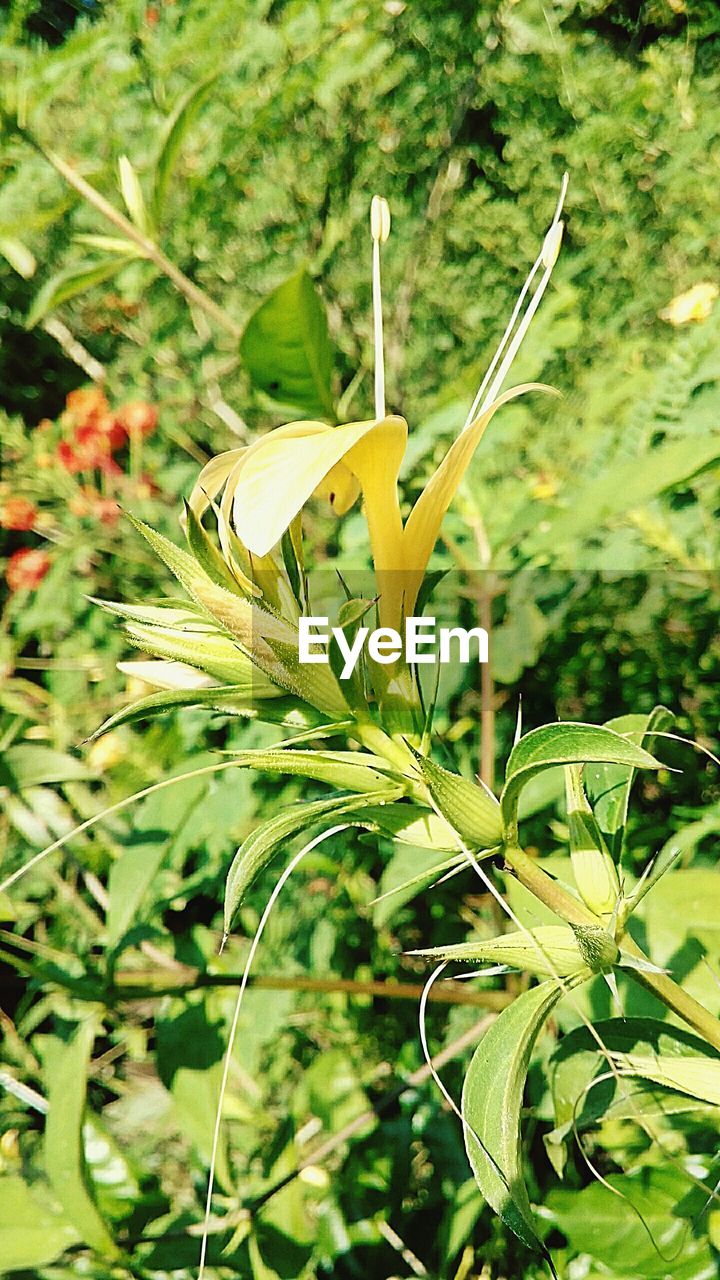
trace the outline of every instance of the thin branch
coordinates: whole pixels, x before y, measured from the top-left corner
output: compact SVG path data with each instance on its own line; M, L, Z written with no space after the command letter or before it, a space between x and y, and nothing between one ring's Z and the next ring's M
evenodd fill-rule
M83 345L63 322L56 317L50 316L41 322L42 329L58 343L67 357L81 369L92 382L100 382L104 380L106 371L104 367Z
M142 255L154 264L184 296L188 302L206 312L218 325L238 341L244 331L215 301L191 280L173 263L156 243L141 231L65 160L55 152L44 147L26 127L17 129L27 142L44 157L68 184L141 251Z
M418 1000L423 992L423 984L398 982L394 980L366 981L337 978L319 978L296 976L269 975L250 978L250 985L257 989L303 991L322 993L343 993L353 996L371 996L380 998ZM168 995L181 995L204 988L239 986L241 975L196 973L184 976L184 980L174 983L163 980L161 984L153 983L153 974L128 971L116 974L111 997L124 1002L157 998ZM459 982L450 981L431 993L431 999L439 1003L472 1006L499 1011L511 1002L512 996L504 991L472 991Z

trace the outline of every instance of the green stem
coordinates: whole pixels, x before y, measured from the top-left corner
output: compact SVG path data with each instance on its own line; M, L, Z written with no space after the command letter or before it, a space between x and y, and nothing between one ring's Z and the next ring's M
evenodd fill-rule
M507 846L504 851L506 865L523 885L540 901L570 925L589 925L604 928L604 922L545 872L537 862L516 846ZM699 1033L710 1044L720 1051L720 1021L667 975L628 969L629 975ZM631 937L625 934L620 943L621 953L643 961L648 959Z

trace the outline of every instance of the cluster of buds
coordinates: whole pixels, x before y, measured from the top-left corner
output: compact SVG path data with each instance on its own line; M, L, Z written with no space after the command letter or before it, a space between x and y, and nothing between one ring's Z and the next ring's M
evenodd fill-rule
M155 407L144 401L132 401L112 411L104 393L98 386L78 389L69 393L61 423L66 433L57 446L56 460L68 473L77 474L97 470L106 475L122 475L122 469L114 456L130 443L141 440L152 434L157 426L158 415Z
M47 418L40 422L35 434L38 447L33 454L35 464L42 472L55 467L79 479L77 489L67 498L67 508L72 515L111 527L117 523L121 511L115 496L107 492L108 484L118 485L126 482L126 474L118 459L124 450L133 450L155 431L158 421L158 408L143 400L132 400L113 410L102 388L89 386L71 391L66 398L65 408L57 423ZM54 524L52 512L43 510L29 497L2 493L0 497L0 528L11 532L45 534ZM6 586L11 593L37 589L53 562L48 550L38 547L21 547L9 556L5 571ZM149 497L158 490L149 477L142 475L133 480L132 497ZM91 482L93 473L100 475L102 491Z

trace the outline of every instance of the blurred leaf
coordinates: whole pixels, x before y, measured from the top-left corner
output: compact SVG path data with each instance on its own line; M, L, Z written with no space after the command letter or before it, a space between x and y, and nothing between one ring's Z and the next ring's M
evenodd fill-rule
M190 778L165 791L157 792L144 800L135 813L130 841L111 867L108 880L107 941L110 947L116 946L137 919L148 893L165 859L169 856L174 844L181 840L184 825L207 791L208 776Z
M194 1001L175 1015L161 1017L157 1023L157 1067L164 1085L171 1093L182 1129L206 1161L210 1160L215 1118L220 1095L226 1031L222 1023L210 1019L207 1000ZM227 1136L224 1130L220 1136L216 1174L221 1185L229 1191L234 1185L228 1162Z
M56 1038L48 1038L45 1043L44 1063L49 1106L45 1135L45 1167L55 1195L84 1242L104 1257L117 1258L119 1252L94 1201L86 1171L82 1137L86 1103L87 1072L95 1034L92 1020L87 1020L78 1025L70 1041L64 1042Z
M3 754L0 764L0 783L18 791L50 783L60 783L90 779L93 775L84 762L55 749L39 744L24 742L8 748Z
M334 403L332 391L333 352L328 333L326 315L313 282L307 271L303 269L278 286L253 314L244 332L240 346L241 355L254 384L277 402L309 417L318 416L334 422Z
M156 164L152 202L155 221L160 224L162 219L168 188L181 149L188 131L194 122L202 106L223 72L218 72L194 86L181 98L164 126L162 143Z
M0 1179L0 1273L5 1273L23 1269L33 1269L52 1262L79 1239L77 1231L66 1218L40 1200L19 1175L5 1174Z
M572 506L544 524L542 531L527 539L526 548L529 554L551 553L571 541L596 533L600 527L611 519L646 503L665 490L677 486L709 465L720 457L720 434L704 439L692 437L663 444L645 453L640 467L635 459L608 467L601 476L584 487L578 486L573 493Z
M111 279L138 256L128 255L81 267L73 267L67 268L48 280L35 297L25 322L27 329L32 329L51 312L74 297Z

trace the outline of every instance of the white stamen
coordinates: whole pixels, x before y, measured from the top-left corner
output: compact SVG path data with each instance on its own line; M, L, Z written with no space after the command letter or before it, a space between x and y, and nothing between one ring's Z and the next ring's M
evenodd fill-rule
M559 253L563 231L563 224L560 219L568 184L568 174L564 173L560 193L552 222L543 242L543 246L524 283L502 338L467 416L463 429L467 428L496 398L543 296ZM506 352L506 348L537 272L542 266L543 274L517 331ZM502 365L493 379L496 368L502 358Z
M380 257L380 244L387 241L390 230L390 215L388 203L383 197L374 196L371 203L370 218L371 234L373 245L372 270L373 318L374 328L375 417L379 421L385 418L385 386Z

